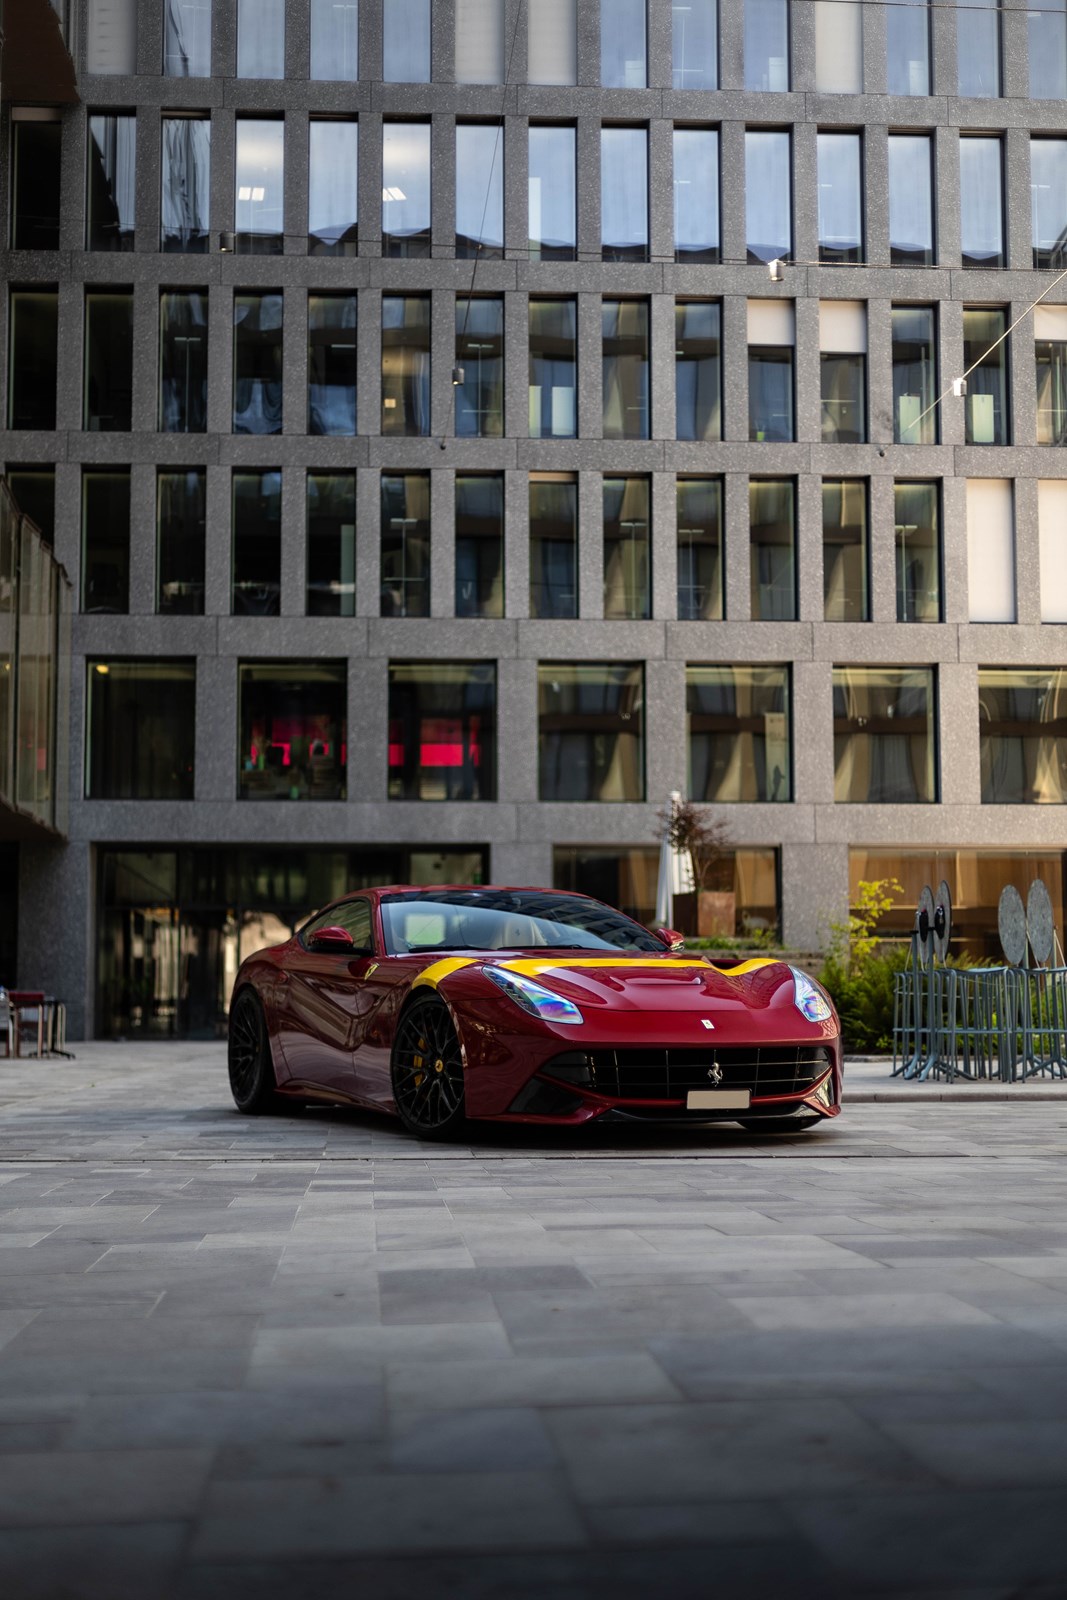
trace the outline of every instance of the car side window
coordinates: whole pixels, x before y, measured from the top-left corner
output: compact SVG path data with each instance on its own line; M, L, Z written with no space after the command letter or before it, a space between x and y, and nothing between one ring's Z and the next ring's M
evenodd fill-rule
M326 927L342 927L352 936L353 945L358 949L371 949L372 943L370 902L365 899L353 899L332 907L329 911L316 918L304 932L305 944L312 942L317 931Z

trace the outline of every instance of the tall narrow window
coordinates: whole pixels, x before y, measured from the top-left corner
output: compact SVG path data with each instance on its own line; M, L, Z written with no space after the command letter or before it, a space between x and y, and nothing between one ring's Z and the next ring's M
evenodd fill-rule
M718 0L672 0L672 88L687 90L716 90L719 85L718 60Z
M910 135L896 134L889 137L889 200L890 256L892 265L909 265L928 266L934 264L934 235L932 173L932 143L929 135Z
M936 737L933 669L925 667L835 666L833 670L834 800L839 803L872 803L893 804L934 803L937 798L936 769Z
M1037 394L1037 444L1042 445L1067 445L1067 306L1039 305L1034 310L1034 327Z
M868 567L869 553L867 504L867 486L864 480L824 479L822 484L824 617L827 622L865 622L870 620Z
M284 0L237 0L237 78L280 79L284 77L285 9Z
M9 302L8 427L14 430L54 430L56 425L58 354L58 291L55 287L36 286L32 289L11 289Z
M133 292L128 289L87 290L85 298L85 343L83 409L83 427L90 431L130 431L132 418L133 347Z
M276 470L242 470L233 472L232 487L232 611L234 615L277 616L280 610L281 568L281 473Z
M971 622L1014 622L1016 617L1015 553L1013 487L1011 481L1000 479L967 479L966 486L968 564L968 617Z
M815 0L815 86L818 93L859 94L863 92L863 0Z
M284 187L284 124L280 119L238 118L236 122L235 199L236 244L238 252L250 254L281 254L283 249Z
M61 151L61 125L59 121L27 121L16 119L11 121L11 242L14 249L54 250L59 248Z
M564 473L531 473L529 483L530 617L575 618L578 614L577 515L577 477Z
M86 799L146 800L192 800L194 789L196 666L194 659L88 660L87 753L85 776Z
M307 576L306 611L309 616L354 616L356 587L356 474L350 472L309 472L307 476Z
M605 261L646 261L648 256L648 138L646 129L630 127L603 127L601 133L601 204L602 256Z
M750 515L751 615L753 620L796 620L797 608L795 486L792 480L773 480L751 479L749 489Z
M312 80L358 81L358 0L311 0L311 43L310 76Z
M206 470L195 469L160 470L157 475L157 579L156 610L162 614L202 615L204 611Z
M454 385L456 434L460 437L500 437L503 431L504 383L504 302L502 298L457 296L455 305L457 378L462 373L462 381Z
M401 257L429 257L431 242L431 198L430 157L431 128L428 123L393 123L383 124L382 247L383 255Z
M756 264L792 255L791 135L787 132L748 129L745 135L745 153L746 237L748 262Z
M173 253L205 253L208 248L210 221L210 180L211 124L208 118L168 116L161 121L161 250Z
M276 434L282 431L282 368L283 300L281 293L268 292L259 294L237 293L234 300L233 432L245 434Z
M600 10L601 30L601 84L605 87L644 88L647 84L647 33L646 0L601 0Z
M346 791L345 761L347 745L347 662L319 658L311 661L260 661L238 664L239 700L239 753L238 798L242 800L344 800Z
M455 81L459 84L502 84L505 71L504 0L456 0L455 19Z
M686 671L686 692L689 792L697 800L723 803L762 802L779 803L791 800L792 761L790 672L787 666L761 665L688 665Z
M963 312L964 336L964 369L968 371L965 417L967 443L1005 445L1010 442L1007 375L1007 344L1003 337L1008 326L1005 309L965 308Z
M211 0L164 0L164 48L163 71L167 77L209 77L211 72L211 35L212 7Z
M457 617L502 617L504 613L504 478L498 474L457 474L455 484L455 611Z
M577 431L577 304L573 299L531 299L529 303L529 431L531 437L574 438Z
M1067 623L1067 541L1063 537L1063 529L1067 524L1067 480L1043 480L1038 482L1038 505L1040 580L1040 614L1042 623Z
M722 510L722 480L717 478L692 478L678 477L676 487L677 533L677 614L679 620L720 620L724 617Z
M934 482L898 482L894 484L895 504L896 607L897 622L937 622L941 620L941 564L938 495L938 485Z
M675 367L676 437L681 440L718 441L721 437L721 307L718 301L677 301L675 308Z
M496 668L492 662L395 662L389 662L388 736L389 740L389 799L466 801L495 799Z
M821 132L817 134L819 259L823 263L858 263L864 261L861 134L853 132L837 133Z
M756 91L785 92L790 88L789 13L789 0L744 0L744 42L745 88Z
M643 439L650 437L649 398L649 307L646 301L604 300L602 309L603 437L619 439Z
M795 438L794 405L794 360L795 326L794 306L791 301L773 300L749 300L748 305L748 350L749 438L756 441L789 441Z
M931 92L930 73L930 32L928 11L925 4L886 6L888 80L888 91L891 95L912 96L926 96Z
M504 240L503 223L504 135L503 125L488 123L461 123L456 125L456 234L455 249L457 257L489 259L502 257Z
M539 797L542 801L601 802L643 801L645 797L644 722L644 669L641 663L615 662L566 663L553 661L538 664Z
M161 432L205 432L207 420L207 315L208 299L206 290L163 290L160 295L159 411L157 424Z
M906 444L932 444L938 441L938 425L936 398L937 367L935 343L935 312L932 306L892 306L892 359L894 410L894 441Z
M430 475L426 471L402 474L383 474L381 481L380 612L383 617L427 617L430 613Z
M86 209L87 249L104 251L132 251L134 246L135 185L136 173L136 118L131 115L91 115L89 121L87 205Z
M527 7L528 25L528 64L527 81L532 85L566 86L577 83L577 0L538 0L535 5Z
M1028 670L979 667L978 680L982 804L1067 804L1067 675L1061 667Z
M719 135L715 129L675 128L673 138L674 170L674 221L675 259L680 262L718 262L720 258L719 205Z
M999 138L963 137L960 142L962 264L966 267L1002 268L1005 264L1003 229L1003 202L1001 142Z
M357 196L358 148L358 124L354 121L335 119L311 119L309 127L308 250L311 255L354 255L358 249Z
M314 435L352 436L356 433L357 333L357 295L344 293L320 294L312 293L308 297L308 433Z
M383 81L406 83L429 82L431 77L431 0L383 0Z
M866 400L867 388L867 320L865 303L850 301L821 301L820 313L821 440L825 443L861 443L867 440Z
M603 481L604 585L604 618L609 619L646 619L651 612L650 480L646 477L605 477Z
M1031 99L1067 99L1067 3L1063 0L1030 0L1027 9L1029 57L1029 95Z
M957 46L958 92L960 96L990 98L999 97L1001 91L1000 42L1000 6L997 0L957 0Z
M86 11L86 67L89 74L133 75L137 69L137 0L88 0Z
M8 465L7 480L20 510L34 523L49 544L55 544L55 465L37 465L25 467L15 467Z
M124 469L84 470L82 480L82 607L85 612L126 613L129 609L130 507L130 470Z
M430 296L384 296L382 302L382 433L386 435L426 436L430 430L430 339L431 325Z
M530 255L533 260L575 260L577 240L576 189L576 136L574 127L532 124L529 128L528 229Z
M1067 263L1064 246L1067 239L1067 139L1031 139L1031 171L1033 267L1037 268L1060 267Z

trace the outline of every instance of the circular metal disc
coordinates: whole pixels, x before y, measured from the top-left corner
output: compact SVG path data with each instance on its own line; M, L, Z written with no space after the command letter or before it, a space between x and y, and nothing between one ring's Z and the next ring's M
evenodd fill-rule
M998 909L998 931L1006 963L1012 966L1022 966L1025 962L1027 941L1026 916L1021 895L1013 885L1007 885L1001 892Z
M929 885L924 885L920 895L916 916L916 930L919 936L919 951L921 963L925 968L930 962L933 950L933 921L935 908L932 892Z
M1054 923L1052 906L1047 887L1041 879L1032 881L1028 894L1026 910L1026 929L1034 959L1040 966L1045 964L1052 958L1054 941Z
M941 879L935 898L934 923L934 953L943 963L948 953L951 931L952 918L951 913L951 893L947 881Z

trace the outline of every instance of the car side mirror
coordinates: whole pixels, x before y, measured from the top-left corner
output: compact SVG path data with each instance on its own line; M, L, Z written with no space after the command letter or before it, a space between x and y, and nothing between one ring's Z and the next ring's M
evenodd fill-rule
M351 934L345 929L338 926L328 926L315 931L310 941L313 948L322 952L353 953L354 943Z
M651 930L654 936L670 951L683 950L685 941L684 935L675 930L663 927L656 927Z

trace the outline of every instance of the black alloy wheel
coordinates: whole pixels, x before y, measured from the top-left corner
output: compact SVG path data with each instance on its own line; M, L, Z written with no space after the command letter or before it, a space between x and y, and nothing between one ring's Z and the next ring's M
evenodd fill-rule
M238 1110L246 1114L262 1114L276 1109L279 1104L265 1018L260 1001L252 989L244 987L231 1005L228 1034L228 1066L231 1091Z
M440 999L432 996L417 1000L401 1015L392 1053L391 1075L394 1100L400 1117L407 1130L425 1139L442 1139L454 1135L465 1123L464 1073L461 1046L448 1009Z
M741 1127L752 1133L770 1133L779 1134L804 1132L814 1127L825 1119L818 1115L796 1117L774 1117L743 1119L737 1119Z

